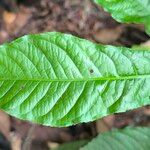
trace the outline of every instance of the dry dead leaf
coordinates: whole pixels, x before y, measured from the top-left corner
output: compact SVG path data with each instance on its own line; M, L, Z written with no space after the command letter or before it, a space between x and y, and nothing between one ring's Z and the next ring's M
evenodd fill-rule
M5 112L1 111L0 112L0 131L8 140L9 138L10 124L10 118L9 117Z
M31 14L31 10L25 11L27 10L22 9L22 11L16 13L12 13L11 11L11 13L6 11L3 13L3 19L5 23L5 27L6 27L8 33L11 34L16 34L18 31L19 30L25 26L28 22L29 18L30 20Z
M58 143L49 141L48 143L48 147L51 149L55 149L59 147L59 144Z
M96 128L98 133L102 133L108 131L112 128L113 124L115 118L114 115L109 115L111 116L104 117L104 118L97 121L96 122Z
M144 111L143 109L144 114L150 116L150 107L144 107Z
M149 40L146 42L141 44L141 46L148 47L150 47L150 40Z
M14 132L11 132L10 137L10 139L12 150L21 150L21 147L22 141L19 135Z
M10 12L6 11L4 11L3 15L3 19L5 23L10 24L14 22L17 16L17 14L15 13Z
M118 27L110 29L108 28L103 29L98 32L97 32L93 35L96 40L97 41L101 43L106 44L111 43L117 40L123 31L123 27L122 26L118 26Z

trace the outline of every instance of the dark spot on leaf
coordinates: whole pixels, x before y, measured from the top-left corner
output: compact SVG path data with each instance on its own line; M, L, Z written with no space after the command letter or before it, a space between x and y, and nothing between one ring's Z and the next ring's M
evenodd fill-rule
M23 86L22 84L20 87L21 90L25 88L24 84Z
M93 69L90 69L90 70L91 75L94 71Z

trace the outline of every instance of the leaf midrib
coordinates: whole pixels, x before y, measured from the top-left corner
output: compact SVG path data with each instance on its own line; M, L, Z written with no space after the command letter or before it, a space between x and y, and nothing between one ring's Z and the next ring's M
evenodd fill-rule
M22 79L4 79L0 78L0 81L31 81L46 82L75 82L90 81L104 81L119 80L124 80L139 79L143 79L150 78L150 75L131 75L129 76L110 77L99 77L95 78L97 77L93 78L80 78L70 79L72 78L68 79L50 79L34 78L32 79L30 78L26 79L28 78L24 79L26 78Z

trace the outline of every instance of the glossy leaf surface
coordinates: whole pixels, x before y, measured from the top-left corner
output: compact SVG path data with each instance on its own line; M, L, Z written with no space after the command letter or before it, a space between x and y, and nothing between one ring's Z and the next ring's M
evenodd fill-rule
M124 112L128 110L140 107L144 105L150 104L150 50L132 50L127 48L110 46L106 46L95 44L89 41L85 40L70 35L54 32L48 33L33 35L28 35L18 39L11 43L0 46L0 108L12 115L18 118L23 119L50 126L58 126L56 127L68 126L79 123L92 121L113 113Z
M101 5L107 11L111 13L113 18L120 22L131 23L140 23L144 24L149 35L150 33L150 0L95 0L96 3Z

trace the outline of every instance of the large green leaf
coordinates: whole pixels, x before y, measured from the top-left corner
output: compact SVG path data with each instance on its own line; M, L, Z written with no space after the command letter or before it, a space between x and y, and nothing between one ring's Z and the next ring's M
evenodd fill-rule
M145 25L146 27L147 32L150 34L150 0L95 0L95 2L103 6L105 10L106 10L112 14L113 18L120 22L131 23L141 23Z
M33 35L29 35L18 39L11 43L0 46L0 108L12 115L19 118L32 121L40 124L60 127L61 126L67 126L83 122L89 122L113 113L123 112L132 109L145 105L150 104L150 50L145 51L139 50L133 50L121 47L105 46L100 45L69 35L53 32L52 33L48 33Z
M150 128L125 128L127 129L120 130L116 130L114 131L101 134L94 139L81 149L82 150L150 150ZM70 149L65 149L68 150Z

